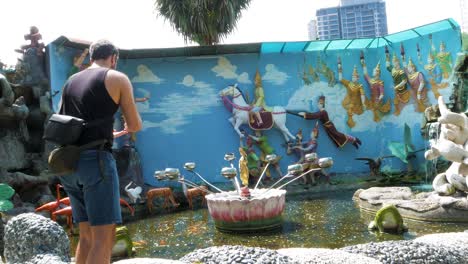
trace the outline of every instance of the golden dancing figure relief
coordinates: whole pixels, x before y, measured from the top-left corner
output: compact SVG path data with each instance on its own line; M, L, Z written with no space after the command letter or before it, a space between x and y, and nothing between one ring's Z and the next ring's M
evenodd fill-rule
M403 108L409 101L410 97L410 93L407 87L407 80L405 72L401 67L400 62L396 55L394 53L391 64L390 60L390 56L386 47L386 69L391 73L394 87L393 88L395 93L394 102L395 110L393 115L398 116Z
M415 101L416 107L415 107L417 112L423 112L429 106L427 102L427 90L425 87L425 82L424 77L422 73L417 71L415 66L410 57L408 64L405 68L405 70L411 90L411 95Z
M353 119L353 114L361 115L365 109L365 104L366 98L362 84L358 82L359 80L359 75L357 71L357 67L355 65L352 75L351 81L343 79L342 72L342 66L341 61L342 60L338 59L338 76L339 80L347 90L347 93L345 97L342 102L342 106L346 109L348 117L347 124L350 128L354 127L355 123Z
M440 44L439 51L437 54L433 45L432 47L432 51L434 54L434 56L442 71L442 76L444 79L448 79L450 74L452 71L452 60L450 52L445 51L445 44L446 43L442 42Z
M365 61L363 52L361 52L360 60L363 68L364 77L369 85L370 86L371 96L370 100L366 100L366 107L373 111L373 119L375 122L379 122L384 114L387 114L391 109L391 105L388 99L384 104L384 82L380 78L380 72L381 74L380 65L380 60L374 69L372 79L368 74L367 67Z

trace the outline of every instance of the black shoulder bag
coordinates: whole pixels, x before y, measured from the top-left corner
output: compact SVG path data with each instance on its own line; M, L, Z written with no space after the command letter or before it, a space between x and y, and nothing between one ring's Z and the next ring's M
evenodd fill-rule
M98 146L103 147L108 140L104 139L97 140L81 146L77 146L76 144L82 133L86 128L95 126L114 118L107 118L99 119L89 122L82 119L67 115L53 114L48 121L44 130L44 139L58 145L49 155L48 160L49 169L54 173L58 175L65 175L74 172L81 152L87 149Z

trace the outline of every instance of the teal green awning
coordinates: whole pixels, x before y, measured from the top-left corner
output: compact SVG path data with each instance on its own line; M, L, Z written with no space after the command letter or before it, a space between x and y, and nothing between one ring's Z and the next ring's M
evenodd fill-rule
M460 30L460 28L456 22L452 19L446 19L444 20L415 28L388 35L383 37L356 39L333 40L315 41L289 42L273 42L261 43L261 53L278 53L301 52L326 51L331 50L360 49L366 49L381 48L385 46L390 46L394 43L402 42L411 39L418 38L422 36L431 34L435 32L447 30Z

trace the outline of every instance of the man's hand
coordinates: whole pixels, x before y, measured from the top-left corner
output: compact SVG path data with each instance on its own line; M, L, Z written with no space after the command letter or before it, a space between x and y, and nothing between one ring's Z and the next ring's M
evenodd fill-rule
M124 130L118 131L114 130L113 133L113 137L116 138L120 137L129 133L125 128Z
M304 112L300 112L297 114L303 117L305 117L306 113Z

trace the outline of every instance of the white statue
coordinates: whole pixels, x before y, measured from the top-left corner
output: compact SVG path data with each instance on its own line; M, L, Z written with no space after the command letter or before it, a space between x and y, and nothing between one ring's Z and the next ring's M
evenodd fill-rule
M451 166L447 170L447 171L436 176L433 182L433 187L436 192L441 195L452 195L457 191L468 192L468 117L463 113L453 113L447 108L443 100L442 95L438 99L439 108L441 116L437 119L441 126L441 132L438 140L431 142L431 148L425 152L425 158L428 160L432 160L441 156L452 162Z
M138 186L134 188L130 188L130 187L133 183L131 180L127 186L125 186L125 190L128 196L131 200L134 205L139 198L141 201L141 197L140 195L142 191L142 188L139 186Z

